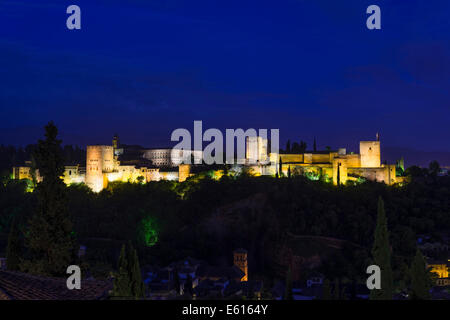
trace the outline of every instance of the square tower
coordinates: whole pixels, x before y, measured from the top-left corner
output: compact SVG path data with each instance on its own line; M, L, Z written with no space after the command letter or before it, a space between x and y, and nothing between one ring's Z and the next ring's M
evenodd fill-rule
M233 252L234 258L234 265L240 269L244 274L245 275L241 278L241 282L246 281L248 281L248 259L247 261L248 254L246 250L244 249L237 249Z
M254 137L249 135L246 139L246 159L249 164L266 163L268 160L268 139L264 138L260 136Z
M87 146L86 159L86 185L91 188L95 192L100 192L105 186L106 188L104 173L108 173L113 171L114 159L113 150L113 146L96 145L94 146Z
M360 141L360 151L361 163L361 167L366 168L379 168L381 165L380 141Z

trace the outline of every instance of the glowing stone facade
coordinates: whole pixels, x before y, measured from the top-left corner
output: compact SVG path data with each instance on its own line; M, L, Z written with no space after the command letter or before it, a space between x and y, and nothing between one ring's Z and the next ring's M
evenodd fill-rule
M379 168L381 165L380 141L361 141L360 144L360 149L361 167L366 168Z
M246 162L250 164L266 163L269 157L268 146L268 139L259 136L255 137L248 136L246 139Z
M257 175L273 175L288 176L289 174L301 174L306 176L313 180L323 179L325 181L332 181L335 185L340 184L344 184L348 181L356 181L369 180L383 182L389 185L396 183L400 183L405 181L405 177L397 177L396 172L396 165L381 164L381 160L380 141L361 141L359 154L352 153L348 154L345 148L341 148L336 151L312 151L299 154L279 154L271 153L267 155L271 162L266 165L261 164L250 166ZM257 138L247 139L247 163L257 157L264 158L267 154L267 148L264 154L257 154L264 151L258 147L259 143Z
M275 176L304 175L313 180L321 180L341 185L351 181L357 182L367 180L383 182L389 185L404 182L406 177L397 177L396 165L381 164L380 141L360 141L360 154L348 153L345 148L341 148L336 151L311 151L297 154L269 153L267 139L260 137L247 137L245 159L238 159L238 164L233 167L240 172L245 169L254 176L265 175ZM138 146L132 146L120 145L118 135L113 138L112 145L95 145L87 146L86 155L86 167L74 166L66 166L62 179L68 185L75 183L84 183L95 192L99 192L107 187L108 183L118 181L122 182L145 183L152 181L169 180L182 182L192 175L190 164L182 163L195 157L202 158L202 151L194 151L178 149L145 149ZM26 166L14 167L12 174L13 179L34 179L38 182L43 181L37 170L33 178L30 162ZM224 173L219 171L214 172L214 178L219 179Z
M86 155L86 177L85 182L87 186L91 188L94 192L98 192L107 186L107 176L104 174L113 172L114 166L114 155L112 146L99 145L97 146L87 146Z

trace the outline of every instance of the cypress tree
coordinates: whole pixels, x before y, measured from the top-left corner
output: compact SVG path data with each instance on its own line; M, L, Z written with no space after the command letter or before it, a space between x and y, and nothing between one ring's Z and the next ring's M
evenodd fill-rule
M425 260L420 250L418 248L414 257L410 271L411 275L411 299L430 299L430 279L429 274L426 268Z
M330 300L332 299L331 295L331 291L330 282L328 279L325 279L323 283L322 290L322 300Z
M347 300L347 294L345 286L343 286L340 292L340 300Z
M60 144L61 140L57 139L58 130L51 121L45 127L45 140L39 140L34 155L36 166L43 179L37 186L35 190L38 201L37 210L30 220L25 237L25 245L29 250L28 257L21 266L23 271L48 276L61 276L66 274L67 267L76 261L75 240L72 229L72 224L68 216L66 191L66 187L61 177L64 171L64 161Z
M289 266L289 268L286 275L285 295L285 300L293 300L293 296L292 289L293 291L292 276L291 269Z
M17 271L19 270L21 250L20 236L16 221L16 217L14 217L11 225L6 252L6 262L7 270L13 271Z
M140 299L145 297L145 289L142 277L137 254L136 250L132 246L130 242L127 246L123 245L120 254L118 264L118 271L114 279L113 296L119 298Z
M288 170L288 172L287 173L289 179L291 176L291 169L289 165Z
M356 290L357 290L356 285L356 281L357 280L353 279L350 287L350 300L356 300L357 293Z
M341 163L338 163L337 170L337 186L340 186L340 169Z
M288 140L286 146L286 153L290 153L291 152L291 148L290 145L290 143L291 145L290 140Z
M279 158L279 177L283 176L282 175L282 160L280 156Z
M372 253L374 264L379 266L381 270L381 289L374 289L370 291L370 300L391 300L393 293L393 280L391 264L391 251L389 243L389 235L387 225L387 221L382 198L380 196L378 203L377 225L376 226Z
M307 148L307 146L306 142L305 142L301 140L300 139L300 144L298 146L298 150L297 152L301 153L305 153Z
M142 276L138 257L137 252L132 246L130 242L128 246L129 248L128 253L129 257L129 261L131 261L129 268L130 277L131 281L131 288L132 296L136 298L136 299L140 299L145 297L145 289L144 284L142 280Z
M339 280L337 279L336 278L335 283L333 295L333 299L335 300L339 300L340 298L340 291Z
M180 291L181 285L179 276L178 271L176 268L174 271L174 288L176 292L177 295L181 294L180 293Z
M128 265L125 245L123 245L120 254L118 262L118 271L115 276L114 280L113 289L113 297L119 297L123 298L127 297L131 297L131 283L130 278L128 272Z

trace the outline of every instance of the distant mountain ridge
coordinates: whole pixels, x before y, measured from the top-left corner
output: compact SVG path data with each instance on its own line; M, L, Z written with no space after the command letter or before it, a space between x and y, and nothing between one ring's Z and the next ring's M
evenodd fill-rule
M446 167L450 166L450 152L440 151L421 151L407 148L397 147L382 147L381 153L382 161L386 161L389 163L395 163L395 161L403 157L405 162L405 168L410 166L415 165L423 167L428 167L429 163L434 160L438 161L441 167Z

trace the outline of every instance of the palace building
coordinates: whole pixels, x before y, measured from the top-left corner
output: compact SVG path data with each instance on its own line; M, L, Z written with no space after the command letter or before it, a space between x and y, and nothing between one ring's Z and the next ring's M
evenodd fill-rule
M252 168L254 173L258 175L277 175L284 176L300 174L305 175L314 180L324 179L335 184L344 184L348 181L358 181L369 180L383 182L389 185L404 182L404 177L398 177L396 170L397 164L381 164L381 158L380 141L360 141L359 154L348 153L344 147L334 151L330 150L324 151L306 151L303 153L271 153L267 154L267 139L248 137L247 144L246 163ZM267 158L271 160L268 164Z
M306 151L302 153L269 153L268 140L261 137L247 137L245 159L236 162L243 163L234 167L247 167L256 175L284 176L299 175L304 175L313 180L321 179L339 185L352 181L358 182L368 180L383 182L389 185L403 182L405 178L398 175L394 164L382 164L381 157L380 141L360 141L359 154L349 153L344 149L321 151ZM182 182L192 175L191 164L194 157L202 158L202 151L197 151L166 148L144 148L140 146L120 144L118 136L114 135L111 145L89 145L86 149L86 161L85 166L77 165L66 166L62 178L66 184L77 183L84 183L96 193L107 187L108 183L116 181L146 183L151 181L172 180ZM30 162L26 162L25 166L13 167L12 173L13 179L26 179L38 182L42 180L38 171L33 173ZM220 177L221 173L213 176Z

